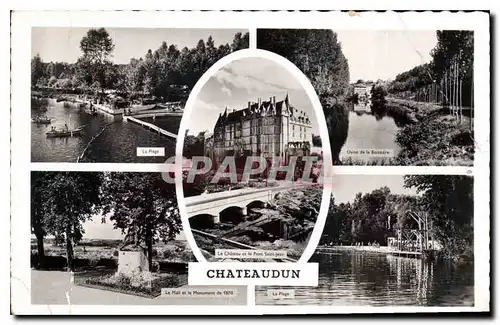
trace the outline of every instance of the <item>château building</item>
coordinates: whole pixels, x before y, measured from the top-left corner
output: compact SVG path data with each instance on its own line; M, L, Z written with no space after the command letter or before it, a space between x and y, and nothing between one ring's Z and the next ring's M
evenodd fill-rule
M284 100L276 102L275 95L267 101L263 101L259 98L257 102L248 102L245 108L230 111L226 108L219 116L214 129L213 147L214 159L220 162L227 156L241 157L246 156L261 156L267 158L280 157L282 163L287 163L290 156L301 156L308 155L312 144L311 121L306 113L292 106L287 95Z
M370 100L371 96L371 91L373 87L373 83L357 83L353 85L353 93L358 95L358 100L362 102Z

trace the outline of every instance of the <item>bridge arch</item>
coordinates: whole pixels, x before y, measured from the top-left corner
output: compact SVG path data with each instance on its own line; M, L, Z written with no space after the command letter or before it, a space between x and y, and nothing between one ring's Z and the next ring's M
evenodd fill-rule
M246 207L242 208L238 206L229 206L221 211L219 214L219 221L222 223L238 223L244 221L246 214Z
M209 214L204 213L206 214L199 214L192 217L189 220L190 227L194 229L202 229L213 228L216 222L217 223L219 218L213 215Z
M260 200L254 200L252 201L246 205L247 210L248 209L261 208L265 208L267 206L267 202Z

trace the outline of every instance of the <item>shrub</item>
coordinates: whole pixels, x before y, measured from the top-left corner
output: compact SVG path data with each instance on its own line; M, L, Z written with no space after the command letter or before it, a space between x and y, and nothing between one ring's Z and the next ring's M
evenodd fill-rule
M193 253L189 250L186 250L182 252L179 257L181 261L186 262L192 262L196 261L196 259Z
M163 258L167 259L171 258L174 254L173 253L170 249L165 249L163 252Z
M116 277L116 284L120 286L126 287L130 286L131 282L131 279L128 277L120 273Z

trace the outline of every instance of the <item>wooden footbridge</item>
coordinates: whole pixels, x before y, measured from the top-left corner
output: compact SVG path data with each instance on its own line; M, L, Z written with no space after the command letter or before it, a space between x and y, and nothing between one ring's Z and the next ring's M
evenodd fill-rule
M154 132L158 133L162 135L176 139L177 135L168 131L165 130L155 125L141 120L131 116L124 116L124 120L132 122L138 124Z

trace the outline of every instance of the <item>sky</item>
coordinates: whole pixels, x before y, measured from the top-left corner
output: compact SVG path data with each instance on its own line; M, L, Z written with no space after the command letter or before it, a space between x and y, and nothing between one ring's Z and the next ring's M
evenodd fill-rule
M430 51L437 45L436 31L388 31L352 30L350 31L336 31L338 40L341 44L343 53L348 60L351 84L355 82L359 79L375 81L379 79L385 80L394 79L397 74L409 70L414 67L421 64L430 62L431 58Z
M222 29L183 29L165 28L161 29L147 28L106 28L112 39L115 46L113 54L113 62L119 64L124 64L129 63L131 58L139 58L144 56L150 48L153 51L159 48L163 41L167 41L167 45L176 44L180 50L186 46L190 48L196 46L200 38L206 41L211 34L216 46L227 43L231 44L235 34L239 32L245 33L248 30ZM90 28L48 27L37 27L32 29L32 57L38 53L43 61L47 62L54 61L60 61L70 63L76 62L78 57L82 54L80 50L80 42Z
M213 131L217 118L227 107L229 112L234 109L238 110L248 107L248 101L257 102L259 97L264 101L268 101L274 95L277 101L284 100L287 94L291 105L307 113L312 122L312 134L319 134L317 121L314 113L314 109L310 99L298 80L285 68L271 60L260 58L250 57L231 62L213 75L207 82L199 93L191 113L189 128L189 134L195 135L204 130Z
M371 192L376 189L386 186L390 189L392 194L397 194L416 195L416 189L412 188L408 189L404 187L404 179L403 175L338 175L333 178L332 195L335 199L336 204L351 202L355 199L356 194L360 192L364 194Z
M120 229L114 229L112 221L107 216L106 223L101 223L102 215L94 215L91 220L84 222L83 227L85 233L83 237L87 239L124 239L125 235L122 234ZM182 230L181 233L174 239L181 240L185 240L185 236Z

